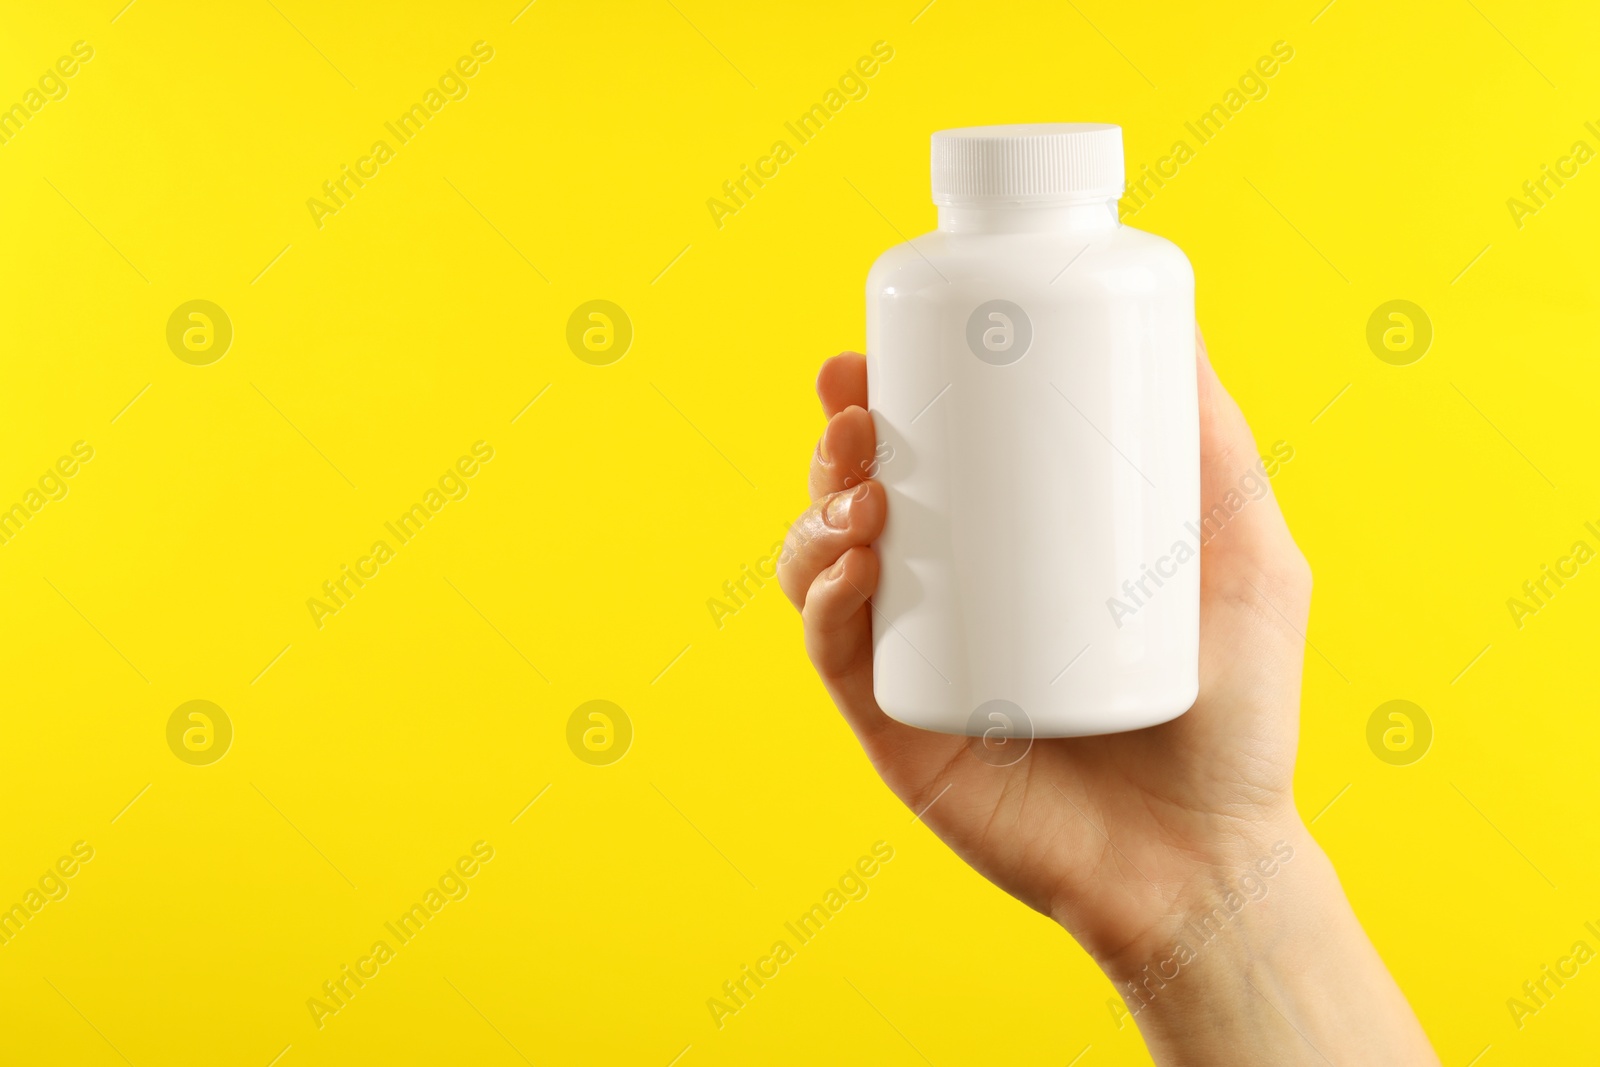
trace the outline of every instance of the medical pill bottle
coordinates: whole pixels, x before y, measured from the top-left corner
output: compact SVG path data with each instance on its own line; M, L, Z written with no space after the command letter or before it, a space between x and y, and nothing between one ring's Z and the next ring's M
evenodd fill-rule
M1192 706L1198 691L1200 558L1199 445L1193 269L1170 241L1120 224L1117 204L1125 186L1121 128L1103 124L1040 124L952 129L932 135L932 188L939 228L887 251L871 267L867 287L868 402L878 437L878 479L887 492L889 518L876 547L882 570L872 609L876 698L887 715L916 727L1000 741L985 750L1014 756L1035 738L1092 735L1143 728L1175 718Z

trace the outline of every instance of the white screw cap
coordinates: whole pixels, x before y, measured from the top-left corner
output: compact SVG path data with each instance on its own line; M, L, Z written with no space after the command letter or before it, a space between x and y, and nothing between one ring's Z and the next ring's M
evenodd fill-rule
M971 204L1078 200L1120 197L1124 190L1124 161L1121 126L1095 123L1050 123L959 128L937 132L932 135L932 191L935 204Z

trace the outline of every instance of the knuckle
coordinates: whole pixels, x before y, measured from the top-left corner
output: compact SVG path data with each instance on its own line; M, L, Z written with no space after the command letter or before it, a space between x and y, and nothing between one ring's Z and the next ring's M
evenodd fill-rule
M822 510L831 496L824 496L807 508L790 526L785 536L778 562L780 574L787 575L789 581L808 581L808 577L798 574L796 569L809 560L815 551L814 547L826 528L822 520Z

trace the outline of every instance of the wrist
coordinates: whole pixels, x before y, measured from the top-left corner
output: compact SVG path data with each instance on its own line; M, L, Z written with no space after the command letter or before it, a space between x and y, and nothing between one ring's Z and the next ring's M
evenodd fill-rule
M1297 814L1291 811L1281 817L1233 828L1207 848L1188 848L1189 869L1180 883L1161 887L1166 891L1159 912L1148 916L1143 933L1112 950L1094 953L1096 960L1135 1013L1205 956L1224 959L1236 953L1249 953L1287 933L1286 924L1303 920L1343 899L1333 868Z
M1161 928L1135 950L1101 962L1121 999L1110 1004L1119 1029L1134 1021L1158 1063L1184 1063L1193 1067L1324 1066L1330 1062L1437 1065L1438 1061L1416 1019L1352 911L1332 865L1298 819L1251 859L1216 865L1203 887L1185 895Z

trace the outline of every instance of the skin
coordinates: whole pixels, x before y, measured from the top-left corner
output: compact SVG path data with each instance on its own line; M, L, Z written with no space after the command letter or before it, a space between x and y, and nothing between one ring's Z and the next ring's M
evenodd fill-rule
M883 782L964 860L1000 888L1062 925L1107 973L1137 1022L1158 1064L1438 1064L1409 1006L1350 909L1330 862L1311 837L1294 805L1292 785L1311 574L1271 494L1245 504L1202 549L1200 693L1192 709L1173 721L1143 730L1098 737L1036 740L1025 759L1001 769L972 756L967 738L922 731L887 718L873 698L871 598L880 576L874 543L888 514L885 490L870 477L876 437L867 405L866 362L850 352L826 361L816 386L828 423L810 463L811 505L791 529L779 567L780 585L802 614L807 653ZM1221 385L1197 334L1203 512L1220 501L1258 461L1256 445L1240 410ZM1207 915L1220 930L1208 939L1193 923Z

